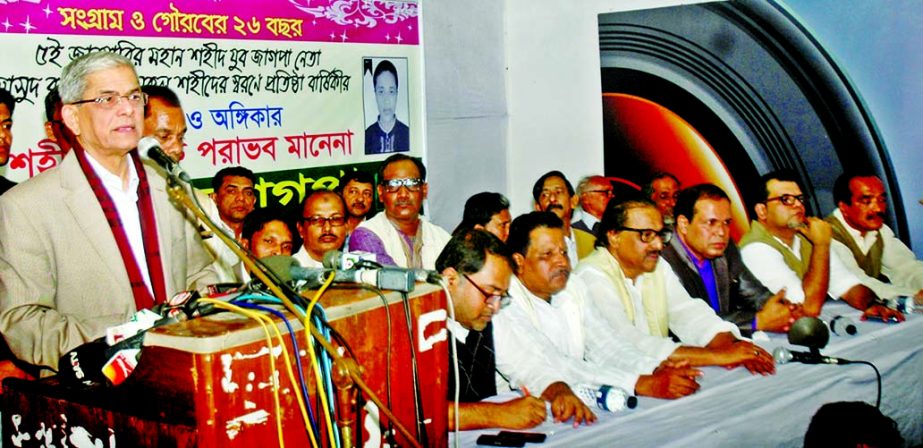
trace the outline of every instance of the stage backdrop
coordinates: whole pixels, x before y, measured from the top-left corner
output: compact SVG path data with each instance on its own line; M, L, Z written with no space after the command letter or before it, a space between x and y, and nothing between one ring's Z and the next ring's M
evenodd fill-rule
M240 0L148 0L140 3L111 0L0 0L0 84L18 99L14 117L14 141L5 176L20 182L56 165L63 154L44 135L44 96L56 85L62 67L81 54L109 49L134 62L142 84L167 85L179 95L186 115L188 129L183 167L205 189L214 173L225 166L242 165L258 173L258 204L292 204L313 188L332 188L346 169L373 171L388 154L367 153L365 134L368 126L376 126L377 108L371 73L384 59L390 61L399 73L395 112L398 120L409 126L409 147L392 148L417 157L424 154L423 84L418 5L413 1L347 0L265 0L257 3Z

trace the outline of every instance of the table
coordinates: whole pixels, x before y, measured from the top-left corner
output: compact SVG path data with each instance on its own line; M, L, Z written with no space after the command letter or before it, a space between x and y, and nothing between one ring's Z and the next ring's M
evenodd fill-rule
M778 366L775 376L754 376L741 367L730 371L719 367L706 367L700 383L702 387L696 394L673 401L641 397L637 408L617 413L597 412L599 419L594 425L577 427L548 421L531 430L549 434L546 442L538 447L566 446L570 448L588 446L663 447L735 447L739 446L800 447L812 415L825 403L837 401L864 401L875 405L877 386L874 371L868 365L807 365L791 363ZM824 355L854 360L870 361L878 367L882 376L882 393L881 412L897 421L902 434L910 447L923 442L923 314L908 315L906 322L897 325L859 321L860 312L841 302L827 302L821 317L827 321L838 315L845 315L857 322L859 334L855 336L838 336L832 333ZM771 335L768 341L756 341L770 352L776 347L785 346L792 350L807 351L804 347L791 346L784 335ZM462 431L459 441L461 446L476 446L475 440L480 434L496 433L496 430Z

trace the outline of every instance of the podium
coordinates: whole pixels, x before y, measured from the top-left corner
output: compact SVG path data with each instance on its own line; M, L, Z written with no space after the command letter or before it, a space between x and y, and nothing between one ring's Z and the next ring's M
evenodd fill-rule
M281 417L285 445L311 446L295 396L300 392L300 385L290 383L277 340L273 336L281 415L277 415L271 384L270 352L261 326L250 318L227 312L153 329L146 335L140 361L134 373L120 386L104 388L83 388L62 385L53 377L38 381L5 379L2 401L2 426L3 446L46 446L50 441L57 447L65 437L71 446L159 446L234 447L275 446L278 442L276 419ZM390 373L391 410L417 439L411 349L416 353L425 432L430 446L447 446L447 397L448 340L444 294L439 287L419 284L408 299L412 324L409 332L401 294L387 291L383 297L361 289L329 289L320 300L331 326L343 336L363 369L363 379L381 400L388 404L388 377ZM355 424L363 446L382 446L387 425L369 399ZM290 321L299 338L300 356L316 420L325 434L311 363L307 356L301 322ZM292 359L295 355L283 321L275 319ZM399 433L395 435L398 445L408 445ZM319 437L326 446L326 435Z

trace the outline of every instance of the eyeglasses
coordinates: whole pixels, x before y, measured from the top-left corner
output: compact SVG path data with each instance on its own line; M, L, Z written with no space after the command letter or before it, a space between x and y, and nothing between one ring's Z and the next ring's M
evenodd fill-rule
M585 193L597 193L602 194L606 196L614 196L614 194L613 190L588 190L590 191L585 191Z
M499 303L500 309L506 306L510 303L511 299L507 292L499 293L489 293L484 290L467 275L463 273L462 276L483 295L487 304L492 305L495 303Z
M664 244L669 243L674 233L670 230L665 228L658 231L651 229L639 229L627 227L620 227L618 230L630 231L638 233L641 241L644 243L649 243L653 241L655 237L659 237Z
M414 192L420 191L425 182L423 179L415 178L403 178L401 179L391 179L382 181L385 191L389 193L394 193L400 190L401 187L406 187L409 191Z
M766 199L766 203L777 200L781 202L784 206L794 206L796 201L804 205L804 195L794 195L784 194L778 197L770 198Z
M328 224L332 227L339 227L344 225L346 220L345 216L339 216L327 217L316 216L312 217L303 217L303 222L307 223L309 226L313 226L322 227L326 224Z
M129 104L135 107L138 107L146 105L148 101L148 94L141 92L134 92L127 95L109 94L105 94L94 98L76 101L68 104L75 105L90 103L94 103L104 109L111 109L118 105L121 101L123 99L127 100Z

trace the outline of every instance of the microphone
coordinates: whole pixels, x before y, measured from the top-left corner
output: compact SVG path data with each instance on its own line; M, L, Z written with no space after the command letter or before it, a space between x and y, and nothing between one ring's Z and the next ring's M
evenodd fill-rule
M796 362L804 364L822 364L842 365L854 363L852 361L839 358L824 356L819 354L804 352L792 351L780 346L773 349L773 358L777 364L786 364L790 362Z
M299 265L297 260L292 257L284 256L273 256L260 260L283 281L293 281L298 280L305 281L307 289L318 289L325 283L331 272L334 276L333 283L343 283L364 284L383 289L410 292L414 291L415 279L413 273L408 270L399 268L385 267L378 269L350 269L346 270L313 268L304 268Z
M363 259L367 259L361 254L345 253L335 250L325 252L323 259L324 267L330 269L348 269L353 266L344 266L346 259L350 259L353 264L357 262L356 258ZM411 273L416 281L437 284L441 283L442 277L437 271L421 269L412 269L390 266L380 268L380 270L397 271L405 271Z
M821 319L814 317L802 317L795 321L792 325L788 333L788 340L790 344L808 347L814 350L818 350L826 346L829 340L829 330Z
M145 154L157 164L165 169L170 175L174 176L187 183L191 182L190 176L171 158L164 152L156 138L148 136L141 139L138 144L138 149L141 154Z
M829 323L830 330L835 334L840 336L851 335L855 335L859 332L857 326L853 320L843 315L837 315Z

